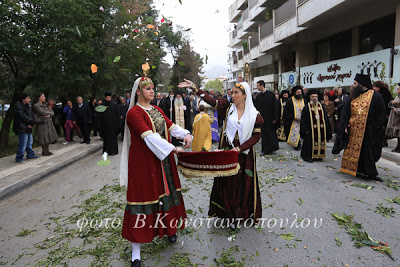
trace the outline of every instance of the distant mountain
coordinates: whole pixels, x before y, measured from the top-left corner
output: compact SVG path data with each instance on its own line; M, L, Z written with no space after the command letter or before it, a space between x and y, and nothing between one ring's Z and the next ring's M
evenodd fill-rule
M227 76L228 74L228 66L217 65L207 69L206 68L204 75L210 78L211 79L219 78L221 76Z

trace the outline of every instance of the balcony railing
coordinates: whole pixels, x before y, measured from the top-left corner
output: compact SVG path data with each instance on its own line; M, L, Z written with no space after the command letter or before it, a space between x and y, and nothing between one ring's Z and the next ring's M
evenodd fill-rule
M251 37L250 40L250 49L252 49L257 46L259 45L259 34L257 33Z
M298 0L298 5L300 5L309 0Z
M260 38L262 39L272 34L273 34L273 20L271 20L263 24L260 28Z
M249 9L251 9L258 4L258 0L249 0Z
M243 18L242 16L243 19L242 20L244 21L248 19L249 17L249 8L247 8L243 13Z
M232 33L232 39L236 38L237 34L237 29L235 29Z
M237 29L241 29L243 25L243 19L241 18L237 24Z
M237 9L237 2L235 1L229 8L229 10L230 14L234 13Z
M288 20L296 15L296 0L289 0L275 10L275 25L277 26Z

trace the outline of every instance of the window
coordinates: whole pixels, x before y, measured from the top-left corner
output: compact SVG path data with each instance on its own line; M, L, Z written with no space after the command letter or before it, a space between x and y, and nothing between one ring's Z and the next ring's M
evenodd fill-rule
M393 14L360 26L360 54L362 54L376 51L393 47L394 42L395 28L395 14Z

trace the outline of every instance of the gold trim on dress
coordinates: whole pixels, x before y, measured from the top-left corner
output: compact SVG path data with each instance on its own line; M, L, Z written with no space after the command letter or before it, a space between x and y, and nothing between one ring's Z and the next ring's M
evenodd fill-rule
M253 133L261 133L261 128L254 128Z
M170 133L175 127L176 125L177 124L173 123L168 130Z
M218 100L216 100L216 106L215 104L214 109L217 109L218 107Z
M154 133L153 132L152 130L148 130L144 132L139 136L143 139L147 136Z
M205 171L189 169L184 167L180 165L177 166L178 170L182 173L184 177L188 178L192 178L211 177L226 177L235 175L239 172L240 168L240 164L237 164L236 168L230 170L212 171Z
M164 194L158 196L159 199L157 200L142 202L133 202L127 201L127 204L132 205L141 205L154 204L160 202L160 199L165 196L166 196L165 192ZM182 191L182 189L181 188L178 188L174 191Z

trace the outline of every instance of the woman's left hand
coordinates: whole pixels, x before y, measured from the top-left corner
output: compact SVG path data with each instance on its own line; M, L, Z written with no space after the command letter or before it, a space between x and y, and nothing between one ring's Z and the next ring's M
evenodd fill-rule
M187 134L185 137L183 142L186 144L184 148L189 148L191 146L193 138L192 137L190 134Z

